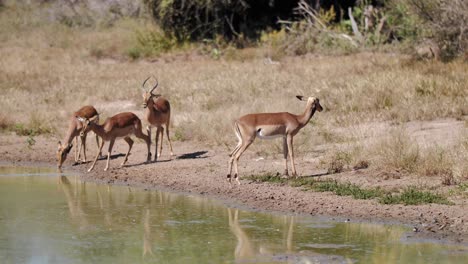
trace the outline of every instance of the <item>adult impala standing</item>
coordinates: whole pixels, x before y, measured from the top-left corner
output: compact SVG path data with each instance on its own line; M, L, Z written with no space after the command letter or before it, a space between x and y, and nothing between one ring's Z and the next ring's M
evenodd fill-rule
M230 183L231 181L232 165L235 171L234 177L239 184L238 175L238 160L243 153L253 142L257 136L262 139L267 139L277 137L283 137L283 150L285 166L284 174L288 176L288 172L287 159L289 155L293 176L297 177L294 161L293 137L308 123L316 111L322 111L322 107L319 102L319 98L309 97L305 100L303 96L295 96L302 101L307 101L306 107L303 114L295 115L287 112L275 113L258 113L245 115L239 118L235 123L235 131L239 141L235 149L231 151L227 176Z
M94 120L78 116L75 117L84 125L81 133L85 133L90 130L97 134L102 140L99 150L88 172L93 169L104 145L105 141L110 141L107 157L107 162L104 171L108 170L110 158L114 143L117 138L123 137L129 146L129 148L125 156L124 160L120 166L124 166L128 159L128 156L132 148L134 142L129 136L133 134L137 137L144 140L147 145L147 161L150 161L151 157L150 148L150 138L142 132L142 127L141 120L134 114L130 112L124 112L115 115L105 120L104 124L100 125L94 122Z
M156 127L155 144L155 151L154 162L161 156L163 141L164 129L163 124L166 128L166 133L170 148L170 152L171 158L173 155L173 150L171 140L169 134L169 127L170 123L171 109L169 101L163 97L159 94L153 94L153 91L158 87L158 82L156 79L156 83L151 90L147 91L144 86L150 77L149 77L143 82L142 87L144 91L143 96L143 108L146 108L145 115L146 120L149 124L146 129L151 140L151 128L152 126ZM158 151L159 136L161 136L160 146L159 153Z

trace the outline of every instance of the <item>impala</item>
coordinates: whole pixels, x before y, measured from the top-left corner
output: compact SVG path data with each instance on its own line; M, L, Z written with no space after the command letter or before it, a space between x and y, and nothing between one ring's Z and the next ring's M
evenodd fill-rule
M234 177L239 185L240 183L238 177L238 160L243 153L253 142L257 136L262 139L267 139L277 137L283 137L283 150L285 169L284 174L289 177L288 172L287 159L289 155L293 176L297 177L294 161L293 138L309 121L316 111L322 111L322 107L319 102L319 98L309 97L306 99L302 96L295 96L302 101L307 101L306 107L302 115L295 115L287 112L275 113L258 113L245 115L239 118L235 123L235 129L236 135L239 141L237 145L230 155L227 178L230 183L233 164L235 172Z
M120 167L124 166L128 159L128 157L134 142L129 136L133 134L137 137L143 139L146 143L148 152L147 157L147 161L151 161L150 144L150 138L142 132L142 127L141 120L134 114L130 112L123 112L106 119L103 125L98 125L93 118L90 119L76 115L76 119L83 124L83 128L81 132L83 134L90 130L97 134L102 140L101 144L99 147L99 151L91 166L88 171L92 171L104 145L105 141L110 141L107 156L107 163L104 171L108 171L110 158L115 139L123 137L129 146L129 148Z
M69 121L69 126L68 131L64 140L63 139L64 145L60 140L58 143L57 157L58 163L58 168L61 168L63 163L66 159L68 154L73 146L72 142L74 138L76 147L75 150L75 162L79 162L81 152L81 148L83 148L83 155L84 159L83 162L86 162L86 139L87 133L80 134L83 127L82 123L77 120L74 116L81 116L85 118L93 118L97 123L99 120L99 116L96 110L93 106L84 106L77 111L73 114ZM81 139L81 143L78 149L78 139L79 135ZM97 134L96 136L96 141L99 148L99 142Z
M169 127L170 123L171 109L169 101L163 97L159 94L153 94L153 91L158 87L158 82L156 79L156 83L151 90L147 91L145 88L145 84L150 77L149 77L143 82L142 87L144 91L143 96L143 108L146 108L145 117L149 124L146 129L151 140L151 128L152 126L156 127L155 144L155 153L154 160L161 156L163 141L164 129L163 124L166 128L166 133L170 148L170 152L171 158L173 155L173 150L171 140L169 136ZM158 153L158 146L159 136L161 135L160 148Z

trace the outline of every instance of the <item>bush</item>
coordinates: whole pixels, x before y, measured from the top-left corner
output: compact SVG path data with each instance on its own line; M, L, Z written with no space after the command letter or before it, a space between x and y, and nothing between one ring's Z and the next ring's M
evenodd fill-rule
M134 60L144 56L146 57L151 56L156 56L163 53L173 50L181 45L173 36L165 34L157 30L153 29L144 29L136 32L136 43L131 47L127 50L127 54L130 58Z
M429 32L426 37L434 38L440 48L442 48L442 56L446 58L451 58L459 55L463 55L468 46L468 40L467 36L468 32L468 1L462 0L401 0L400 2L404 5L408 6L413 14L417 15L419 19L424 22L421 28L427 28Z
M408 172L415 172L418 167L418 163L420 159L420 155L419 146L402 130L395 130L389 137L381 141L377 146L377 154L381 160L381 165L382 165L391 169L402 170Z
M276 27L277 18L282 15L291 16L292 10L296 5L298 1L290 1L282 3L278 3L267 0L252 0L242 1L220 0L213 1L209 0L188 1L178 0L147 0L154 18L167 34L172 34L179 40L201 40L205 38L213 38L217 35L221 35L227 38L231 39L240 35L244 35L250 37L257 36L260 31L271 26Z

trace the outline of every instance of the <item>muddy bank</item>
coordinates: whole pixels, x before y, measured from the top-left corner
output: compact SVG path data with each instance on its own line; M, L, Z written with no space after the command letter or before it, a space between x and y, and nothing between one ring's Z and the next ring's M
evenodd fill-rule
M175 142L174 147L175 156L170 160L167 149L163 150L163 155L157 163L144 163L146 156L146 147L138 141L134 146L127 166L119 169L127 145L122 141L115 144L109 171L104 172L105 160L98 161L95 170L90 173L85 173L90 164L73 165L73 154L65 161L64 171L73 171L81 174L84 180L170 190L180 192L205 195L226 201L229 204L265 211L273 211L329 217L354 221L364 221L402 223L416 228L419 232L407 233L409 237L434 239L458 243L468 243L468 206L466 201L457 201L454 206L433 204L415 206L393 205L383 205L374 200L356 200L350 197L343 197L332 194L307 191L285 185L252 182L241 178L241 185L228 184L226 180L227 150L220 148L213 148L188 142ZM55 153L57 146L56 139L39 136L35 140L35 144L31 146L27 143L26 138L8 134L0 134L0 164L11 164L20 166L36 164L40 165L55 166ZM283 170L283 161L279 158L260 158L252 152L246 152L239 166L241 176L267 171L274 172ZM373 170L363 170L358 172L350 172L332 176L346 181L354 177L366 182L366 186L380 186ZM300 175L311 176L320 174L315 165L313 157L305 156L297 159L297 168ZM96 150L95 142L88 142L88 159L94 158ZM400 184L405 184L401 179L393 179Z

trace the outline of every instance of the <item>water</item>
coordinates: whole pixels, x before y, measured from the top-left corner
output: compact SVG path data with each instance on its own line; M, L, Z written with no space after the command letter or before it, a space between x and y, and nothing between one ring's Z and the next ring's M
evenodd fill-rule
M465 263L468 258L468 247L442 244L406 242L403 238L409 229L403 226L360 223L340 223L319 219L252 212L229 208L218 202L206 198L117 186L100 185L80 182L77 176L60 176L46 169L30 168L0 168L0 263L356 263Z

